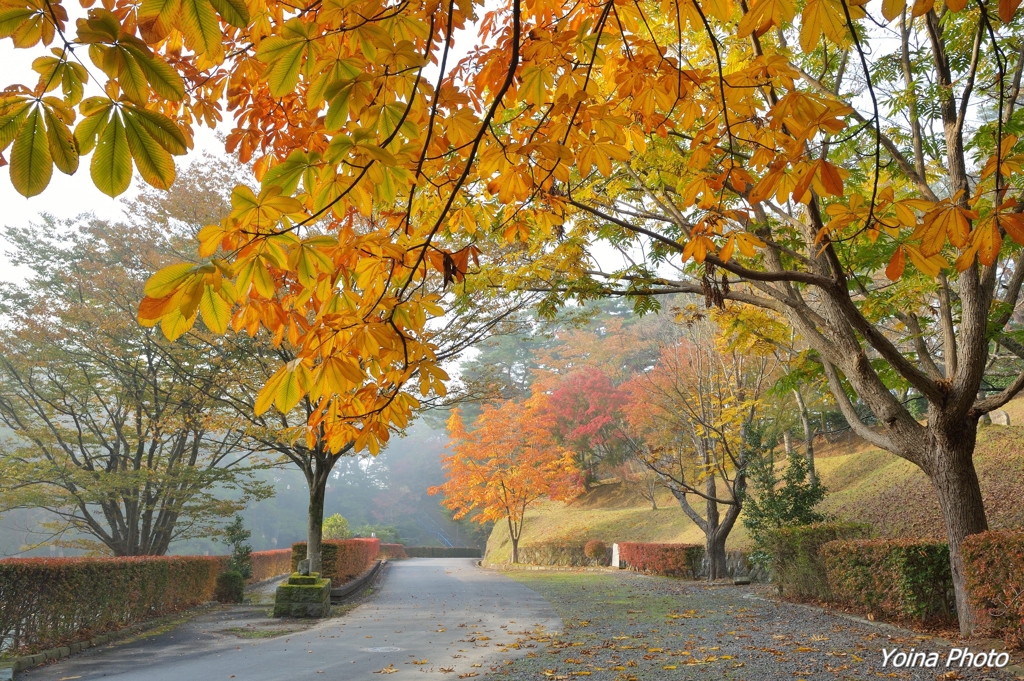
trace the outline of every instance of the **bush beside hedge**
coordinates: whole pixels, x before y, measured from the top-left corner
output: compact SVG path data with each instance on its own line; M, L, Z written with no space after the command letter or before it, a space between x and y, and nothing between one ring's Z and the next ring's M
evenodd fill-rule
M405 547L406 557L413 558L419 557L426 558L482 558L482 553L479 548L461 547Z
M821 545L820 554L825 570L830 598L834 602L867 609L871 613L890 617L949 622L953 620L955 604L947 543L935 540L837 540Z
M771 578L783 596L800 599L830 600L830 595L826 572L819 550L826 543L841 539L861 539L870 536L870 525L858 523L831 522L799 526L785 527L767 533L766 545L771 558Z
M321 551L321 576L330 579L333 587L337 587L357 577L370 567L380 552L380 540L376 538L358 538L343 540L323 540ZM292 544L291 561L291 570L296 572L299 562L306 558L307 546L305 541Z
M1004 531L990 531L968 536L963 542L961 550L966 566L967 591L978 618L978 626L988 635L1003 637L1009 646L1024 647L1024 532Z
M409 558L405 551L405 545L398 543L382 543L380 547L381 555L389 560L394 560Z
M243 603L245 586L246 581L239 572L229 571L223 572L217 576L214 597L215 600L221 603Z
M704 546L689 544L649 543L624 542L619 544L619 560L633 570L660 575L693 578L699 573L704 553Z
M22 559L0 559L0 650L26 654L86 639L98 632L115 629L182 610L211 600L221 566L218 557L174 556L173 557Z

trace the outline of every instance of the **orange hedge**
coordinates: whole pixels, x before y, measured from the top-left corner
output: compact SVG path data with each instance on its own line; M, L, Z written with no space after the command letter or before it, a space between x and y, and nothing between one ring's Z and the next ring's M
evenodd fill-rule
M33 558L0 560L0 651L26 654L87 639L99 632L121 628L131 624L182 610L211 600L220 568L218 557L172 556L167 557L99 558Z
M324 540L322 544L322 576L331 580L333 586L338 586L352 580L369 568L380 553L381 541L376 538L359 538L344 540ZM306 542L297 542L292 545L291 562L291 571L297 570L298 563L306 558Z
M618 544L620 562L625 562L629 568L637 571L670 576L693 578L699 573L704 553L704 546L692 544L649 543L623 542Z
M1024 532L1004 531L989 531L969 536L963 542L961 550L966 566L967 589L981 629L990 635L1003 637L1008 644L1015 647L1024 647Z
M382 556L390 560L404 559L409 557L408 556L405 551L405 547L403 544L395 543L390 543L386 544L382 543L380 546Z
M865 608L870 612L892 617L952 622L955 610L948 546L944 541L923 539L913 540L838 540L825 543L819 550L832 600L847 605Z
M253 572L253 576L249 579L248 583L258 582L288 573L291 569L291 549L274 550L251 553Z

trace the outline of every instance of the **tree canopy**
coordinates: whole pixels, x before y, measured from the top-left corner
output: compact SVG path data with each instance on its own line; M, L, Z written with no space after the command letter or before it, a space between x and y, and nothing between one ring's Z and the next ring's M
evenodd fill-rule
M994 395L978 396L993 343L1024 353L1011 321L1022 283L1021 112L1018 103L1024 59L1017 0L883 0L599 0L595 2L430 0L142 0L84 0L88 14L72 23L68 6L54 0L0 0L0 36L36 53L37 83L12 84L0 98L0 151L10 148L11 182L25 196L43 192L54 169L73 174L86 153L95 185L113 196L126 190L134 170L154 187L167 187L175 179L174 157L189 150L195 126L235 117L226 147L254 165L261 186L234 189L231 214L198 234L203 262L171 265L150 278L138 319L177 338L200 317L212 331L265 329L298 350L270 376L254 407L288 412L307 396L313 401L306 437L320 437L330 450L377 448L419 403L407 384L424 395L445 390L428 321L444 313L445 288L454 282L479 293L512 288L546 291L545 313L567 300L625 294L644 311L659 307L651 293L697 292L712 306L730 300L768 308L783 316L815 351L842 412L862 437L915 463L932 478L946 516L962 629L972 629L958 549L963 537L987 527L972 458L978 418L1024 389L1024 373L995 386ZM905 386L928 402L927 426L896 395ZM882 428L875 431L857 415L851 394L866 404ZM602 267L601 247L621 250L625 267Z

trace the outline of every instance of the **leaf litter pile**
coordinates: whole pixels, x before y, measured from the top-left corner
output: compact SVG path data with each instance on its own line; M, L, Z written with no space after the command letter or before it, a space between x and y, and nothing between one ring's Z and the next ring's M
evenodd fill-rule
M563 620L563 631L558 635L533 639L539 645L522 656L490 669L490 675L510 679L568 680L583 677L612 681L671 681L677 679L734 679L738 681L889 678L922 680L949 679L1000 680L1017 678L1008 672L991 669L947 669L943 666L949 647L928 637L884 631L820 611L794 605L744 597L757 592L749 588L714 586L630 573L605 574L552 572L509 572L508 576L526 585L550 601ZM882 667L882 648L940 653L939 669L898 669Z

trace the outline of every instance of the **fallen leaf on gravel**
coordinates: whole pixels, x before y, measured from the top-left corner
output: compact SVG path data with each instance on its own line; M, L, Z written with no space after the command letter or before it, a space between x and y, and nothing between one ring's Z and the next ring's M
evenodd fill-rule
M438 669L444 673L451 673L455 671L454 667L442 667Z
M663 670L676 670L678 666L674 665L665 665L664 667L663 665Z
M479 676L480 675L476 672L466 672L468 673L460 674L458 678L462 679L466 678L470 678Z
M388 667L382 669L372 673L379 674L392 674L400 671L392 665L394 664L389 664Z
M421 660L412 660L413 664L418 665L424 665L428 663L428 660L429 659L425 658Z

